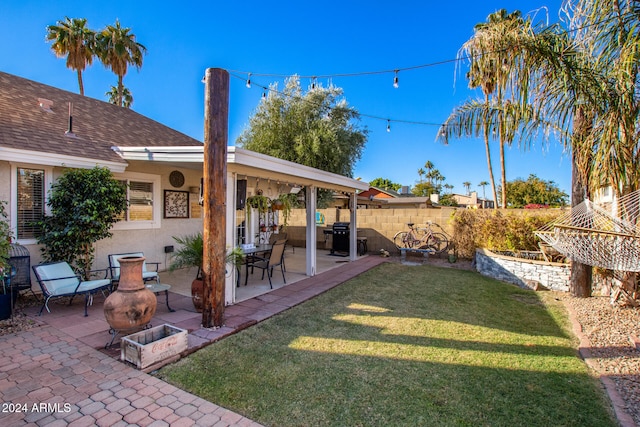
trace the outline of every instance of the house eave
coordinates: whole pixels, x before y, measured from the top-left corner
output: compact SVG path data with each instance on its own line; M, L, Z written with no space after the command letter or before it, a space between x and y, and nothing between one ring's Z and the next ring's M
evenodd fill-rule
M35 164L47 166L90 169L96 166L105 167L115 173L121 173L125 171L127 163L113 162L103 160L71 156L54 153L43 152L39 151L23 150L5 147L0 146L0 159L10 162Z

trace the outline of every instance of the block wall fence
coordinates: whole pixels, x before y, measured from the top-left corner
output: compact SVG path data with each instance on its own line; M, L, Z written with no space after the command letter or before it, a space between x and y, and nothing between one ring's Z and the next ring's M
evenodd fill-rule
M394 235L399 231L408 230L407 223L414 223L419 226L424 226L428 221L441 226L451 237L453 229L450 220L457 208L405 209L357 209L357 232L359 237L366 237L369 254L383 249L398 252L393 242ZM331 229L334 222L349 222L350 214L349 210L331 208L318 210L324 217L324 225L317 225L317 247L321 249L331 249L331 236L325 236L323 229ZM288 241L295 246L304 247L306 243L305 224L305 209L293 209L286 229ZM438 226L432 226L433 230L440 231Z
M423 226L429 221L438 225L431 227L436 231L442 232L444 230L451 237L453 233L453 225L451 219L456 211L465 208L443 207L439 208L410 208L388 209L357 209L357 216L358 236L367 238L367 244L369 253L384 249L393 253L399 253L393 242L394 235L399 231L408 230L407 223L414 223L419 226ZM345 209L330 208L317 210L324 216L324 225L317 225L317 248L322 249L330 249L332 244L330 235L325 242L324 229L331 228L334 222L349 222L350 211ZM286 231L289 242L295 246L302 247L306 246L305 217L305 209L292 209ZM506 215L519 214L533 215L540 214L547 214L550 212L544 209L538 210L510 209L506 210L498 209Z

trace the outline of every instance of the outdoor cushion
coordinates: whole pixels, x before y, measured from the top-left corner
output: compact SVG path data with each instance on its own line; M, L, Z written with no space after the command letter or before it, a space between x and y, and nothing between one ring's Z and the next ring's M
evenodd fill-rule
M109 279L102 279L83 281L80 276L73 271L68 263L64 262L55 262L36 265L32 267L43 294L44 298L44 303L39 313L40 315L45 307L49 313L48 300L54 297L70 296L72 300L74 296L80 294L85 295L85 316L88 316L87 307L90 303L90 297L94 292L107 290L112 285Z

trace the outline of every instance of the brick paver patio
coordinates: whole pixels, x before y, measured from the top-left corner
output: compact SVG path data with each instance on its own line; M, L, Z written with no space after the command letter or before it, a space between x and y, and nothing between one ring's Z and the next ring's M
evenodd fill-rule
M118 360L119 351L106 352L102 348L109 339L108 326L102 313L101 303L92 305L88 319L83 316L82 301L72 306L59 306L39 318L43 325L24 332L0 337L0 410L0 426L124 426L129 425L152 426L260 426L256 422L177 388ZM185 307L191 303L177 300L175 313L163 310L160 303L153 324L168 323L189 330L189 353L299 304L344 282L381 263L385 259L369 256L232 306L225 308L225 327L213 330L200 328L201 314L180 309L180 303Z

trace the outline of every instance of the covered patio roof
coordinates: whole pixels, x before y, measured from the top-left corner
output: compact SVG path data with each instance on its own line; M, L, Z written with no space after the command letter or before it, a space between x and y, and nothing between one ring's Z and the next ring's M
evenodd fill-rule
M227 172L254 177L304 186L312 186L336 191L349 192L366 191L369 187L368 183L337 174L324 171L285 160L233 146L228 146L227 151ZM115 151L121 155L123 159L130 161L153 161L170 163L174 165L192 169L201 168L204 161L204 146L195 146L114 147Z

